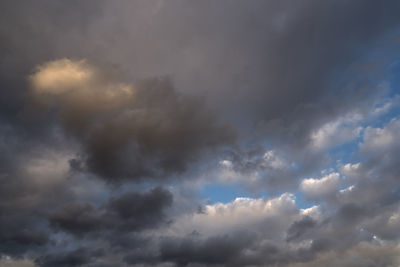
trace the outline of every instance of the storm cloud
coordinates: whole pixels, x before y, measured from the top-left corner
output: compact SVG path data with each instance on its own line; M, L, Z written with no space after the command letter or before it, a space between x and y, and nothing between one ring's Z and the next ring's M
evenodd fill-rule
M184 96L175 92L171 83L167 78L146 80L132 85L107 80L106 75L83 61L73 61L65 59L46 63L37 67L37 71L29 77L32 84L32 100L38 108L42 107L56 112L63 127L69 133L80 141L83 147L82 158L72 160L76 167L84 168L109 180L118 179L133 179L157 177L164 178L174 173L183 172L186 168L187 163L193 161L204 150L212 150L217 147L229 143L232 136L227 127L217 125L214 119L197 99Z

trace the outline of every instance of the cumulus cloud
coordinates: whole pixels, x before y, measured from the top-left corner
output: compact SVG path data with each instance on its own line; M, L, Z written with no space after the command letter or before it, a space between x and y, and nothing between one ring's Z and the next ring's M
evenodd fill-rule
M247 229L253 225L260 227L282 229L286 223L284 218L288 218L297 214L297 211L293 195L287 193L271 200L265 199L237 198L232 202L226 204L220 203L204 206L201 213L185 216L180 220L178 220L175 226L177 231L185 233L189 233L194 230L203 235L228 234L231 232ZM275 231L270 231L272 237Z
M368 127L365 132L364 137L363 143L361 145L361 149L367 151L365 152L384 153L389 149L398 147L398 141L397 134L400 128L400 123L398 119L393 119L383 128L378 128Z
M311 216L316 215L311 212L307 215L298 209L293 195L286 193L278 197L270 199L264 199L238 198L227 204L219 203L205 206L200 214L184 215L178 219L164 235L160 244L160 260L173 262L184 265L189 263L208 264L228 264L234 266L246 265L251 264L256 265L268 263L273 264L294 260L302 249L310 249L309 244L297 244L292 247L286 243L285 237L294 235L291 229L287 235L286 230L294 228L297 220L313 220ZM294 259L285 259L285 257L292 258Z
M361 166L361 163L356 163L354 164L348 163L340 167L342 173L347 177L352 177L357 176L358 172L357 172Z
M311 134L311 141L312 145L317 149L326 149L331 147L340 145L353 140L358 137L359 137L362 130L362 127L358 125L362 117L358 114L351 114L344 117L340 117L334 121L324 124L323 126L316 130Z
M219 161L219 169L212 175L215 175L217 181L228 184L237 183L242 185L252 191L258 191L262 189L274 191L276 189L285 189L290 188L295 184L296 177L300 174L296 172L297 166L295 162L282 151L278 149L264 149L262 146L257 148L248 150L232 149L225 153L223 160Z
M338 186L340 181L340 177L339 173L331 173L319 179L309 178L303 180L300 185L301 190L307 195L305 196L312 197L310 198L316 197L327 196L327 195L332 193L336 190Z

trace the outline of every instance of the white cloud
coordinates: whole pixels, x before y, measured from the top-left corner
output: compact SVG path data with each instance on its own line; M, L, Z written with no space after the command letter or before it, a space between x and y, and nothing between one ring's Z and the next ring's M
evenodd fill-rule
M339 184L339 177L340 177L339 173L331 173L319 179L310 178L306 179L303 180L300 185L300 189L309 197L318 197L327 195L335 191L337 188Z
M352 185L348 187L339 191L340 194L345 194L349 193L353 191L355 187L356 186Z
M354 164L348 163L340 167L340 171L342 175L343 174L346 177L353 178L351 177L356 177L360 168L361 164L362 163L356 163Z
M395 95L395 96L387 100L382 103L380 103L377 105L375 107L371 112L371 116L372 116L376 117L381 116L387 113L393 108L399 105L400 99L400 95Z
M400 130L400 121L396 119L392 119L384 128L377 128L367 127L364 134L364 139L360 146L361 150L365 152L370 152L375 153L382 152L386 151L392 147L400 145L400 141L398 137Z
M399 104L400 100L400 95L397 95L389 99L383 99L379 98L373 106L372 108L365 110L352 111L331 121L324 124L319 128L312 131L310 138L312 147L317 150L326 149L352 141L360 136L364 128L362 124L371 120L375 120L380 116L387 114L391 109Z
M350 113L326 124L312 132L311 136L311 140L312 146L316 149L325 149L339 145L349 142L353 140L359 136L363 128L358 124L362 121L363 117L361 114L355 113Z
M262 166L276 170L278 170L287 169L289 166L288 162L274 150L269 150L264 154L263 159Z
M184 215L178 220L173 227L175 234L186 234L195 230L203 235L213 235L217 234L230 233L241 230L249 230L256 231L265 226L273 228L276 232L272 231L271 234L274 235L288 227L295 217L299 216L299 212L296 206L294 195L285 193L278 197L271 199L257 198L259 199L247 198L237 198L233 201L228 203L218 203L210 205L206 205L203 209L204 212L192 215Z
M219 182L229 184L237 182L241 182L250 183L248 184L256 183L260 178L259 174L257 170L252 171L254 172L245 173L245 174L235 170L233 162L229 160L223 160L219 162L220 168L215 175L215 176L218 181ZM207 175L208 180L209 179L209 175ZM211 181L215 183L215 180Z
M286 175L292 171L294 164L285 158L282 152L275 150L268 150L262 154L258 154L255 156L244 155L239 161L233 161L226 159L219 161L219 167L212 181L213 182L217 181L221 183L234 183L238 182L247 186L253 190L258 190L257 186L267 177L279 175L279 176Z
M231 169L233 167L233 163L231 161L227 160L222 160L221 162L220 160L220 165L226 168Z
M300 209L300 214L304 216L308 216L312 218L317 221L321 221L323 217L323 215L320 206L316 205L309 208L304 209Z

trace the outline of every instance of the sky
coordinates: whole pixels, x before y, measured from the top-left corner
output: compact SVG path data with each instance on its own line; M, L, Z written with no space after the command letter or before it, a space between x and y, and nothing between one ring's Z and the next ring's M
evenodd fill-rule
M179 266L370 267L400 267L400 2L372 0L236 1L231 0L61 1L57 0L21 1L0 1L0 267L73 267Z

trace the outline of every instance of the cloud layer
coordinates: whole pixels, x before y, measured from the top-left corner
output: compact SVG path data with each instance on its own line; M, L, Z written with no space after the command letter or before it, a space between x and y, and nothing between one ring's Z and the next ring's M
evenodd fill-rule
M21 4L14 1L0 2L0 92L0 266L48 267L169 266L280 266L291 267L314 266L400 266L400 215L399 156L400 108L398 44L400 4L396 1L278 1L125 1L69 2L45 0Z

